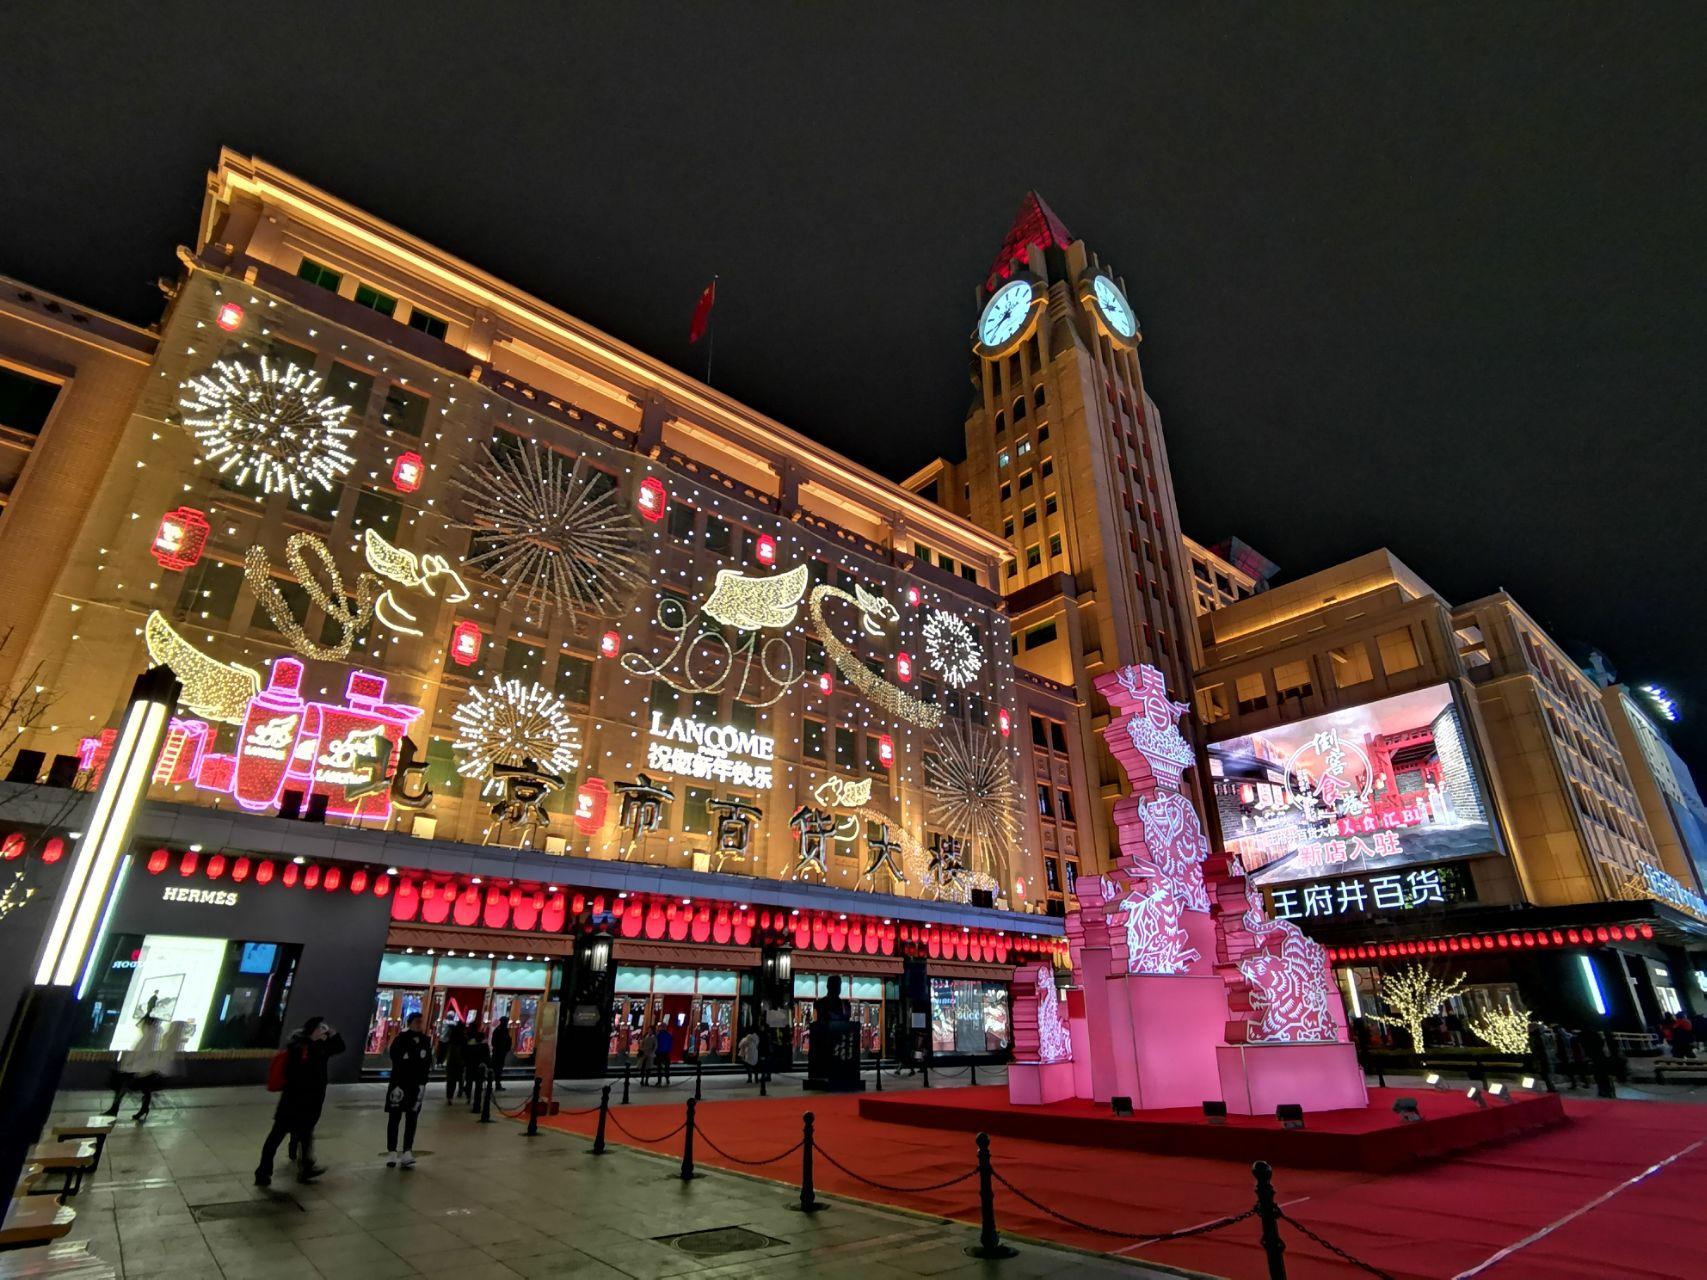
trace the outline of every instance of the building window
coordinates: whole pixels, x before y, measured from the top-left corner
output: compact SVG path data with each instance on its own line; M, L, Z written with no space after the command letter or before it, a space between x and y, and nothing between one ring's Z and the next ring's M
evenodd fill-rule
M1034 482L1034 473L1027 471L1020 476L1019 487L1021 491L1031 488Z
M1063 788L1056 788L1056 794L1059 820L1064 823L1071 825L1076 824L1070 790Z
M1051 557L1059 558L1062 554L1062 540L1059 534L1049 536L1049 548Z
M1010 453L1006 450L998 451L997 458L998 469L1003 469L1009 466L1010 462Z
M835 732L835 763L841 768L850 770L855 767L856 750L855 733L851 728L838 727Z
M697 512L695 508L685 503L672 502L668 505L667 518L667 529L671 537L686 541L692 540Z
M204 556L199 564L187 572L180 593L178 608L180 616L201 620L223 622L230 618L244 580L243 568ZM257 616L265 616L263 611L257 609Z
M868 772L878 773L887 772L887 767L879 757L880 735L868 732L865 736L865 767Z
M914 555L928 564L932 557L932 552L930 548L924 544L916 542L914 548Z
M1025 456L1031 452L1031 443L1027 440L1021 440L1016 447L1015 453L1020 456Z
M1037 567L1041 561L1040 548L1034 544L1025 548L1025 562L1027 568Z
M963 563L959 569L959 574L963 580L974 583L978 582L977 573L973 566Z
M1046 496L1045 503L1045 515L1051 515L1056 514L1058 507L1057 497L1054 493Z
M1198 692L1199 714L1205 725L1231 718L1231 710L1228 700L1228 690L1222 683L1201 688Z
M426 422L429 402L427 398L393 384L387 391L381 414L382 420L387 428L413 438L420 438Z
M1012 419L1016 424L1025 419L1027 411L1025 399L1022 395L1014 400L1012 408Z
M709 806L712 794L710 790L690 786L685 789L684 803L682 810L682 829L690 833L708 834L711 829Z
M674 687L661 680L653 680L648 703L650 711L662 716L665 721L672 720L678 716L680 704L680 694Z
M938 553L937 562L939 567L944 570L951 573L955 571L955 562L953 558L943 553ZM846 588L851 592L852 586L851 581Z
M371 374L340 364L333 364L328 371L326 379L326 394L335 401L348 407L353 417L360 418L367 413L375 380Z
M1064 726L1059 722L1051 721L1049 725L1050 731L1051 748L1053 752L1064 755L1068 752L1064 733Z
M1280 665L1274 669L1274 683L1278 698L1283 699L1290 697L1302 698L1310 695L1313 691L1309 667L1307 661L1295 661Z
M359 305L389 317L393 316L397 305L397 299L364 284L358 284L354 296L354 301Z
M1030 506L1025 509L1023 515L1023 526L1028 528L1036 524L1038 518L1036 506Z
M995 415L995 432L999 434L1005 430L1006 423L1005 412L998 410Z
M1005 518L1003 528L1004 536L1010 539L1014 536L1015 528L1013 518Z
M1075 862L1067 861L1065 867L1066 890L1068 894L1077 896L1077 884L1078 866Z
M1051 790L1046 784L1038 783L1036 789L1038 812L1041 817L1054 819L1054 808Z
M1059 867L1057 861L1052 858L1045 858L1045 865L1046 883L1049 893L1059 893L1061 889Z
M1259 672L1236 677L1236 693L1240 714L1246 714L1264 709L1268 706L1268 697L1263 677Z
M306 257L300 262L297 277L334 293L338 291L342 281L342 274Z
M396 540L402 509L400 502L393 496L375 491L364 489L359 491L352 519L353 527L360 529L373 528L390 540Z
M1046 405L1046 390L1044 385L1040 384L1035 388L1034 395L1034 404L1039 407Z
M1045 424L1039 424L1035 433L1037 442L1040 445L1048 440L1050 436L1050 428Z
M1006 502L1012 499L1012 487L1010 482L1004 482L1000 488L1000 497L1002 502Z
M1028 651L1054 642L1057 637L1057 625L1052 621L1027 630L1024 636L1024 648Z
M38 435L48 419L60 389L60 384L0 367L0 425L15 432L32 436Z
M1030 716L1032 740L1034 745L1040 748L1047 747L1047 734L1044 719L1034 714Z
M539 649L519 639L511 639L506 646L503 663L503 676L516 679L525 684L530 684L537 680L541 667L541 654Z
M716 554L727 554L732 544L730 528L726 522L715 516L708 516L706 521L705 538L705 547Z
M412 309L407 324L412 328L422 332L435 339L442 341L446 338L448 331L448 322L417 307Z
M802 722L802 747L804 756L811 759L821 760L825 759L825 726L823 722L807 719Z
M1045 478L1052 477L1054 470L1052 457L1043 459L1040 468L1041 475Z
M1372 679L1372 671L1367 646L1362 641L1330 649L1329 654L1336 688L1346 688L1364 683Z
M1380 634L1377 639L1382 667L1386 674L1392 675L1418 668L1420 662L1412 634L1407 628Z
M590 702L590 687L593 667L591 660L572 654L564 653L559 655L555 680L555 692L571 704L586 705Z

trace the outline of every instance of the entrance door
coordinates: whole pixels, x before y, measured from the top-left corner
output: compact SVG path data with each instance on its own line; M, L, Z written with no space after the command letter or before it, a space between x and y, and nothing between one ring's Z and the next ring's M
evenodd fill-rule
M691 1031L697 1053L708 1060L731 1061L734 1053L733 1023L735 1000L731 998L713 997L698 997L690 1013Z
M535 1050L536 1022L539 999L538 995L507 992L498 992L492 996L491 1020L494 1025L500 1017L508 1017L512 1040L512 1052L518 1061L530 1059Z
M442 1016L446 1018L455 1017L471 1028L485 1025L484 1013L488 992L486 988L470 987L447 987L439 989L442 1000Z
M695 999L688 995L672 995L654 996L661 1015L661 1023L669 1028L672 1038L671 1061L683 1059L688 1046L688 1039L691 1029L689 1021Z

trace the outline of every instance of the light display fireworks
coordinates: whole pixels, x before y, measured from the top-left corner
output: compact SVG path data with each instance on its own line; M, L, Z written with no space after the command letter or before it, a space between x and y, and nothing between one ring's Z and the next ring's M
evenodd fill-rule
M533 442L519 440L511 447L484 450L487 465L454 477L452 483L464 495L470 518L455 525L476 532L465 564L496 576L505 588L504 597L519 593L546 607L573 615L578 611L613 613L623 594L645 581L637 541L639 529L615 487L582 460L574 462Z
M582 747L579 730L567 710L564 699L535 683L525 685L517 678L501 678L488 687L473 686L451 716L459 732L452 746L463 758L456 768L467 777L489 778L495 765L519 766L527 761L559 775L571 774L580 762Z
M946 683L955 688L964 688L975 679L982 666L983 658L977 639L969 625L959 617L941 610L934 610L926 619L923 630L927 661L943 678Z
M981 854L998 884L1006 879L998 869L1004 867L1017 835L1018 788L1014 780L1007 751L1000 738L988 730L950 721L935 745L935 754L926 757L928 823L970 844L973 860Z
M265 494L286 493L301 502L315 486L328 492L354 465L348 446L356 431L346 423L350 408L321 393L320 377L289 362L281 367L263 356L257 364L225 359L179 386L183 426L195 437L205 457L216 464L221 475L230 475L237 486L253 486Z

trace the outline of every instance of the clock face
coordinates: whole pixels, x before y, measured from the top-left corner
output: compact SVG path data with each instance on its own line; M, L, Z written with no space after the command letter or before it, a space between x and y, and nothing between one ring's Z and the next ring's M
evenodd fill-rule
M1123 338L1130 339L1136 336L1137 324L1130 304L1115 282L1106 275L1098 274L1093 278L1092 291L1095 302L1104 321L1113 332Z
M1025 327L1031 315L1034 292L1032 284L1026 280L1014 280L1001 287L987 303L978 323L978 339L984 347L992 350L999 349L1014 339Z

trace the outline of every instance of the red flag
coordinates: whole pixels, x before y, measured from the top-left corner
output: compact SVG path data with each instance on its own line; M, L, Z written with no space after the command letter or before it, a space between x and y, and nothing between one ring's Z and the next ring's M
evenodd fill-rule
M716 286L716 277L707 285L696 305L691 322L689 338L690 345L697 343L705 333L708 325L710 313L715 302Z

